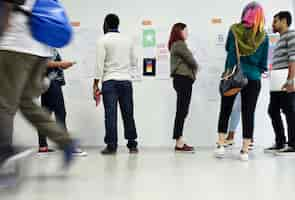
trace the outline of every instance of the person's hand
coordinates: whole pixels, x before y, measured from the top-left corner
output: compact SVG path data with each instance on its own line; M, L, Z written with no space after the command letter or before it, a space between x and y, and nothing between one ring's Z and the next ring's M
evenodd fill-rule
M295 92L295 85L293 84L285 83L282 88L282 90L289 92L287 93Z
M76 63L73 62L63 61L61 64L61 68L66 69L70 68L71 67Z
M97 93L100 93L100 91L97 85L95 85L97 84L93 85L93 97L96 102L96 97Z

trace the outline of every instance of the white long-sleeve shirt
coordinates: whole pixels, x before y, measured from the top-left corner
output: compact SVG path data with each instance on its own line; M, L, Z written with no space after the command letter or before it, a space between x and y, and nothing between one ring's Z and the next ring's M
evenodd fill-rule
M131 40L124 36L120 33L116 32L109 32L99 39L97 43L97 53L96 57L97 59L96 74L95 78L103 82L109 80L131 80L131 72L135 65L137 67L137 57L134 51L134 48Z

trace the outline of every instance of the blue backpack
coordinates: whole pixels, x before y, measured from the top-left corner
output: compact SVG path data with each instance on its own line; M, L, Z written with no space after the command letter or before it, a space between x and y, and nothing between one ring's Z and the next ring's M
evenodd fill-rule
M56 48L60 48L68 44L71 40L73 32L72 27L67 16L63 7L57 0L36 0L36 1L31 12L25 10L19 6L15 6L15 10L20 11L29 17L29 24L31 32L33 38L40 42L52 47Z

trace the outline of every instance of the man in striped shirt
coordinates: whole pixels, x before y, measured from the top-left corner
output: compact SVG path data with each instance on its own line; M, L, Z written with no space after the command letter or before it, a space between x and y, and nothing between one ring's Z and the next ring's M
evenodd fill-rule
M274 50L273 59L273 66L271 74L270 83L271 90L270 95L269 114L272 121L273 128L275 133L275 145L266 149L265 148L265 152L275 152L276 155L289 155L290 153L295 155L295 85L295 31L289 29L292 22L292 18L290 12L286 11L282 11L274 16L273 27L273 31L280 34L280 38ZM286 142L286 137L284 131L284 127L281 116L281 110L285 114L288 128L288 146L285 146Z

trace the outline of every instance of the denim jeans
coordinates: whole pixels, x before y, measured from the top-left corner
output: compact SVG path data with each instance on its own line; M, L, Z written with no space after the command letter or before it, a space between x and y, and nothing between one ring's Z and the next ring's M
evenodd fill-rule
M241 94L239 93L236 98L233 106L232 112L230 116L229 127L229 132L236 132L236 130L239 124L241 116Z
M102 88L103 102L105 110L105 135L104 142L107 144L108 148L115 149L117 148L118 139L117 132L117 114L118 102L120 107L120 108L124 126L124 135L128 142L127 146L129 149L137 146L136 138L137 140L137 133L135 125L134 115L133 94L133 90L131 81L124 81L110 80L102 83Z

